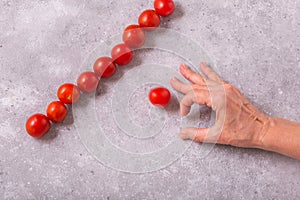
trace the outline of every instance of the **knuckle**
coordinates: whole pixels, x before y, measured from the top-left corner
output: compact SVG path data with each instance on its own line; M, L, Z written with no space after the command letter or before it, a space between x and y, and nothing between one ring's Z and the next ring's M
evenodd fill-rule
M183 85L179 84L181 85L178 85L178 88L181 92L184 88Z
M195 84L191 85L192 90L193 90L195 93L197 89L198 91L199 87L199 86Z
M198 142L202 142L203 140L202 136L198 134L196 134L193 139L194 141Z
M207 87L206 85L199 85L193 84L191 87L194 92L196 93L200 93L208 88Z
M201 98L203 98L203 94L202 96L200 92L195 92L194 96L195 95L196 102L200 102Z

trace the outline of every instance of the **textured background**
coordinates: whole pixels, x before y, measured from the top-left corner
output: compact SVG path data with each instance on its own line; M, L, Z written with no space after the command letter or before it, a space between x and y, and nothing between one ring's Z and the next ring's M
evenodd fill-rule
M0 119L0 199L200 199L300 199L300 166L298 161L273 153L258 150L242 149L217 145L209 155L203 159L197 153L202 145L196 144L179 160L163 170L145 174L129 174L116 171L103 166L84 148L75 129L71 114L63 124L55 125L47 137L38 141L27 136L24 129L25 119L34 112L43 112L49 101L54 100L57 87L64 82L73 82L78 74L78 68L86 56L103 41L116 34L120 33L127 24L135 22L142 9L152 8L152 1L140 0L81 1L61 0L2 0L0 4L0 62L1 66L0 103L1 112ZM217 70L224 79L235 85L256 105L267 114L286 118L292 120L300 121L300 109L299 105L300 87L300 4L298 0L259 1L255 0L236 1L220 0L213 1L197 0L177 1L177 10L173 16L163 20L162 26L183 33L199 43L209 52L216 64ZM135 59L130 66L153 60L163 64L178 65L177 59L161 52L137 52L139 60Z

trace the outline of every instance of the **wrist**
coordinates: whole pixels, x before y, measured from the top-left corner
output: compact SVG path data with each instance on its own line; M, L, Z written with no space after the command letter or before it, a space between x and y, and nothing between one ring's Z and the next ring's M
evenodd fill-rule
M277 152L278 150L282 148L282 145L289 145L294 142L293 141L287 133L293 133L298 129L299 131L299 123L297 123L283 119L275 117L271 117L270 120L268 127L264 132L264 134L262 138L261 137L262 144L261 149L267 150L269 151L273 151Z
M268 121L263 128L261 132L260 142L260 146L258 148L266 150L271 150L271 141L274 136L270 135L274 133L274 128L276 124L276 119L273 117L268 117Z
M300 131L300 125L299 123L283 119L274 117L272 117L271 119L270 117L270 122L269 126L267 130L262 138L262 144L261 149L275 152L291 157L298 159L300 159L300 155L299 140L300 134L299 129Z
M267 136L269 132L271 127L274 125L273 118L265 115L263 114L261 114L257 117L254 136L253 138L251 147L254 148L265 149L266 145L265 138L266 140L266 134Z

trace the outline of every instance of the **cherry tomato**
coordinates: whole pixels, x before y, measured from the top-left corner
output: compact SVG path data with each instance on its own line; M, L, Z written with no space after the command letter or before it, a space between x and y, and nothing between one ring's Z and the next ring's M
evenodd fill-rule
M29 117L26 122L26 129L29 135L36 138L39 138L43 136L49 131L50 127L50 122L46 115L41 114L37 113L39 114L35 114Z
M153 10L146 10L142 12L138 19L138 24L139 22L140 27L144 28L144 30L148 31L152 31L156 29L159 26L160 22L160 16Z
M98 86L99 80L96 74L96 73L88 71L81 73L77 80L77 85L80 90L85 93L90 93L95 91Z
M175 8L175 4L174 4L173 0L155 0L154 2L154 6L156 13L163 17L165 17L169 16L173 13Z
M145 41L145 34L143 30L141 29L139 25L130 25L128 26L127 26L123 34L123 39L124 43L128 45L129 47L134 48L138 48L144 45Z
M59 99L59 100L66 104L70 104L75 103L79 100L80 96L80 91L76 85L70 83L66 83L62 85L58 88L57 95Z
M170 101L171 97L169 90L163 87L158 87L156 88L155 88L150 91L148 96L151 103L156 106L163 106L163 107L167 105Z
M112 59L115 61L113 62L119 65L125 65L129 63L132 59L133 57L133 53L131 49L125 44L119 44L114 47L113 48L111 52Z
M116 69L116 65L113 62L112 58L108 57L99 57L94 64L93 68L95 73L100 77L102 78L106 78L111 76L115 73Z
M48 106L46 110L47 116L51 121L56 122L62 122L65 118L67 114L67 108L63 102L59 101L52 101Z

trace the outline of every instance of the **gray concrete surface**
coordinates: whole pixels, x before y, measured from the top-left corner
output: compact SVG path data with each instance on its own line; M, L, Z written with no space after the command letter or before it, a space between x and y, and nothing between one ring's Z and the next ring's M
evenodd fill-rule
M242 149L217 145L207 157L203 158L198 154L201 144L194 144L181 158L171 165L159 171L143 174L128 174L105 167L88 152L80 140L73 123L72 115L69 115L65 122L54 126L48 136L40 140L36 140L27 136L24 128L25 118L35 112L43 112L48 103L55 98L56 89L63 82L73 82L78 74L78 68L89 53L99 46L99 43L122 31L126 24L134 23L142 10L152 8L152 1L140 0L111 0L87 1L55 0L44 1L36 0L2 0L0 4L0 62L1 66L0 103L0 199L300 199L300 162L274 153L251 149ZM296 0L259 1L255 0L238 1L220 0L213 1L197 0L177 1L177 9L174 15L163 20L162 26L179 32L188 36L199 43L211 56L216 63L217 70L224 79L235 85L256 105L267 114L299 121L300 71L300 2ZM174 55L156 50L150 51L143 50L136 53L136 57L129 67L153 61L175 67L179 65L180 59ZM138 91L136 99L143 98L142 91ZM113 87L113 83L106 81L107 88ZM144 115L140 108L136 110L137 115ZM139 123L145 123L146 117L141 117ZM99 120L107 116L99 115ZM103 108L98 104L98 111Z

